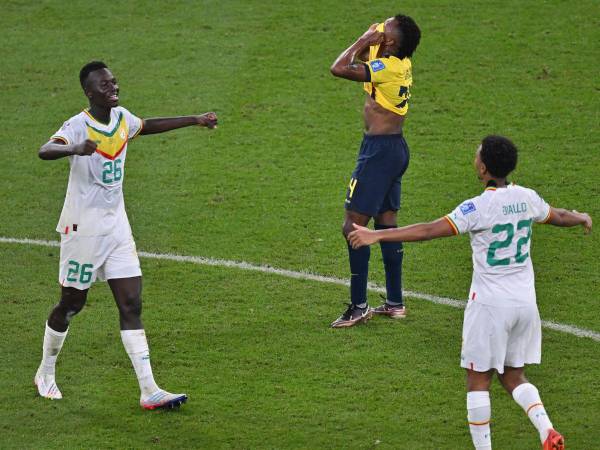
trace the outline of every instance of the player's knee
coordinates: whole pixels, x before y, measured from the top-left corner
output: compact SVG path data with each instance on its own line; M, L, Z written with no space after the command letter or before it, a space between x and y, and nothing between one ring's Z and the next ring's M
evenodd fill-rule
M73 302L64 302L61 298L61 301L55 305L50 315L48 322L51 328L58 331L63 331L61 327L68 327L72 318L82 310L85 304L85 301Z
M348 235L353 231L352 223L346 220L342 226L341 230L344 237L344 238L348 239Z
M60 302L57 306L59 309L63 310L67 318L67 322L75 315L81 311L85 305L87 294L85 291L81 291L76 289L63 290Z
M467 391L489 391L494 371L492 370L485 372L478 372L471 370L467 369L467 375L466 379Z
M498 376L501 383L507 392L511 393L516 387L523 383L527 383L527 380L523 372L524 371L505 371L505 373L501 375L499 374Z
M362 226L367 226L371 218L371 217L363 214L352 211L347 211L342 228L342 233L347 240L349 234L354 231L354 224Z
M375 223L384 227L384 228L395 227L397 226L397 211L387 211L380 214L375 217Z

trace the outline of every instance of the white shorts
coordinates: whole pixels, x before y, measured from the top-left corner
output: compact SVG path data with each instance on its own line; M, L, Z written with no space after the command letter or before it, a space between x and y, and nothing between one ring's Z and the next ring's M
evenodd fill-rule
M72 287L82 290L88 289L97 278L102 281L111 279L137 277L142 274L134 240L129 227L119 227L120 232L102 236L78 236L76 232L61 235L59 282L63 287Z
M541 360L541 323L536 303L519 307L499 307L481 304L476 301L469 301L465 311L462 338L461 367L480 372L485 372L493 368L502 374L505 366L520 368L527 364L539 364Z

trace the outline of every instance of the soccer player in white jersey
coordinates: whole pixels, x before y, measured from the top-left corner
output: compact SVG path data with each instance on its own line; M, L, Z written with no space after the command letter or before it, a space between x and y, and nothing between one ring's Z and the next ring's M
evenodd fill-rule
M196 125L212 129L217 126L216 114L211 112L200 115L165 118L140 119L119 105L119 88L115 77L103 62L95 61L85 65L80 72L80 83L89 101L89 108L69 119L39 150L40 159L51 160L67 157L71 166L65 201L57 228L61 239L59 278L62 289L60 301L54 306L47 320L43 344L43 357L34 379L39 395L51 399L61 399L62 395L55 382L55 363L66 336L70 321L84 306L90 286L96 279L108 281L119 311L122 342L131 360L138 379L141 392L140 404L144 409L170 408L178 406L187 400L187 395L169 393L159 388L154 380L150 363L148 346L141 318L142 301L141 296L142 286L140 265L124 205L122 189L128 142L140 135L160 133L179 128Z
M550 207L534 190L508 183L505 177L516 168L517 150L512 141L500 136L488 136L483 140L476 153L475 166L479 178L486 187L482 194L464 202L449 214L433 222L394 229L372 231L364 227L355 225L356 230L349 235L350 242L355 248L381 241L422 241L469 232L473 256L473 277L464 318L461 366L467 370L467 407L470 430L475 449L491 450L490 418L491 414L489 391L494 371L503 386L524 410L539 433L543 449L564 449L564 438L554 430L535 386L528 382L524 373L524 364L539 364L541 359L541 324L536 302L533 268L530 255L530 244L533 223L545 223L563 227L582 225L587 233L591 232L592 220L588 214Z

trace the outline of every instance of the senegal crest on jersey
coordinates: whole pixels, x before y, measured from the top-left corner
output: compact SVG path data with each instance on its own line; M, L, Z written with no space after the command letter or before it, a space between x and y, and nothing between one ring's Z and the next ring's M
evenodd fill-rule
M97 147L96 151L106 158L113 160L124 150L127 144L129 132L127 122L124 118L122 112L120 112L115 127L110 131L103 131L96 128L86 121L87 130L89 139L95 141L98 147Z

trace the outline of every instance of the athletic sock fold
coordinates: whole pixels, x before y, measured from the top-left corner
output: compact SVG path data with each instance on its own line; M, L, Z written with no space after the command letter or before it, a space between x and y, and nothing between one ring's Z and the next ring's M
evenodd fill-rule
M476 450L491 450L491 432L490 428L491 408L490 396L488 391L472 391L467 393L467 407L469 427L473 443Z
M516 387L512 393L513 398L522 408L526 413L532 423L536 428L539 433L541 442L544 443L548 435L548 431L554 428L543 405L537 389L532 383L523 383Z
M142 397L145 398L156 392L159 388L155 382L152 371L150 360L149 349L144 328L137 330L121 330L121 338L126 351L133 365L139 384Z

